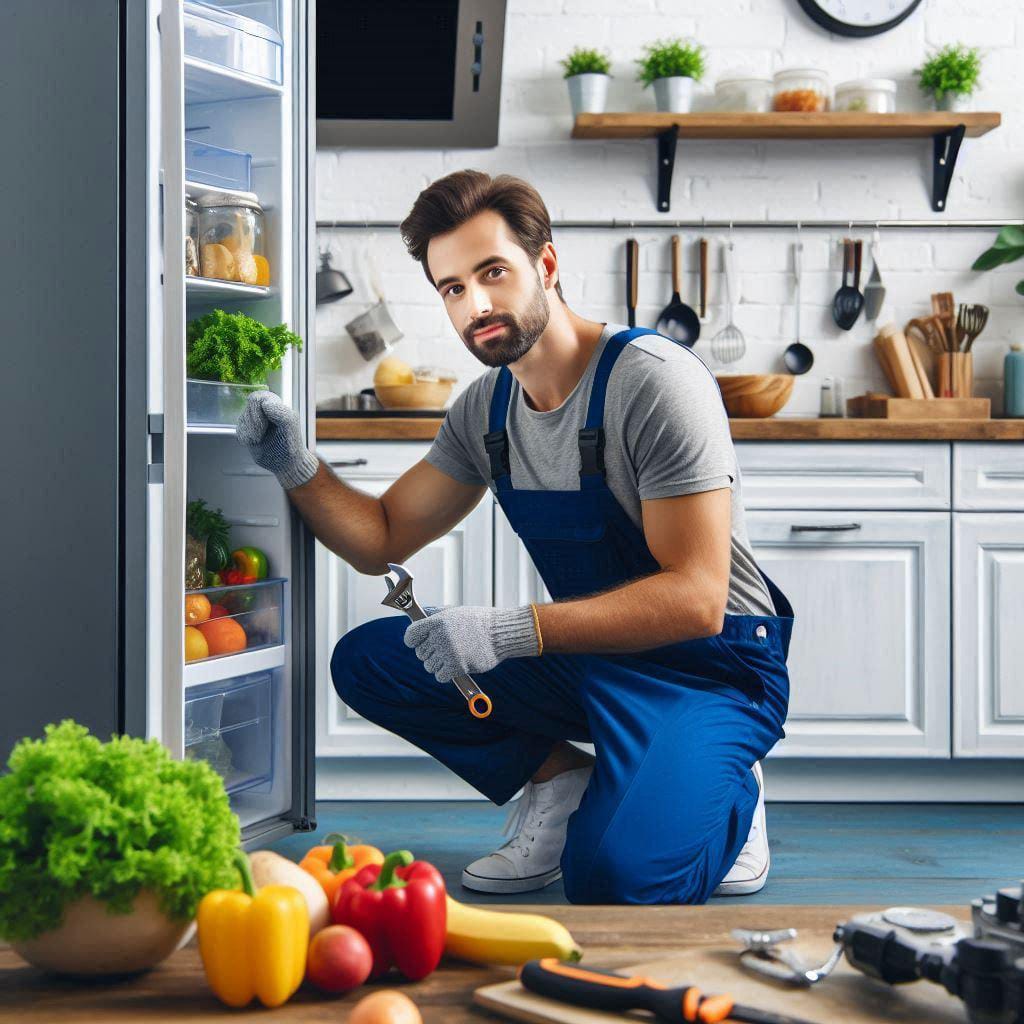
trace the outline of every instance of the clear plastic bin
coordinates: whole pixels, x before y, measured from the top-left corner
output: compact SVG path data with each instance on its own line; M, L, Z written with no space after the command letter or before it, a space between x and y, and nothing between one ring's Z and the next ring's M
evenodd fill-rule
M861 79L847 81L836 85L833 110L849 112L894 113L896 108L897 83L890 79Z
M187 661L193 663L279 645L284 641L284 578L272 578L255 583L197 589L186 591L183 613L184 640Z
M273 781L274 745L272 721L273 701L273 676L269 673L255 673L226 682L213 683L187 690L185 705L185 758L206 760L222 778L228 793L234 793Z
M282 81L282 40L278 33L263 23L228 9L224 9L196 0L185 0L183 7L184 33L184 46L186 56L280 85Z
M186 380L187 388L187 421L189 426L212 426L235 427L246 405L248 396L254 392L267 389L266 384L248 385L191 379Z
M185 176L187 181L219 188L249 192L251 188L251 154L215 146L192 139L185 139Z
M774 75L773 82L774 95L772 109L777 112L819 112L828 110L831 105L831 90L829 76L823 71L811 68L793 68L779 71Z

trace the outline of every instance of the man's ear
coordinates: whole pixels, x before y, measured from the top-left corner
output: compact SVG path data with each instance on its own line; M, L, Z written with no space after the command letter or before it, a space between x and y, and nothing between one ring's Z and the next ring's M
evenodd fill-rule
M545 289L553 289L560 279L560 275L557 254L552 242L546 242L538 258L537 267Z

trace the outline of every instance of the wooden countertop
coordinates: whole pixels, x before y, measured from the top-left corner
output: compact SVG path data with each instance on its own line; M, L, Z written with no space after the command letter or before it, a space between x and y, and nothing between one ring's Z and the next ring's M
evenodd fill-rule
M690 981L714 991L727 984L742 1001L791 1012L819 1021L834 1020L835 1000L841 1000L843 1018L850 1023L930 1020L934 1024L964 1021L962 1005L937 986L925 983L887 988L841 964L842 975L812 992L781 990L745 975L736 967L730 929L796 927L800 933L799 947L811 958L827 949L834 926L856 913L885 908L852 906L795 906L736 903L730 905L643 907L613 906L516 906L503 909L547 914L562 921L585 950L584 965L611 969L670 957L682 959ZM223 1022L233 1015L210 994L194 940L149 973L115 982L79 982L53 978L25 965L9 947L0 944L0 1021L22 1024L38 1021L86 1022L158 1021ZM470 1004L476 988L512 979L512 968L490 968L445 961L437 972L420 982L400 986L419 1005L425 1024L482 1024L497 1018ZM286 1005L270 1012L253 1003L249 1013L283 1022L343 1022L357 1000L378 986L366 986L341 998L326 997L305 985ZM968 916L962 907L936 907L963 920Z
M766 419L730 419L730 429L734 440L790 441L794 440L961 441L1024 441L1024 419L952 420L928 420L906 421L862 418L808 419L777 417ZM432 440L440 426L441 418L415 418L395 416L376 418L348 418L318 417L317 422L317 440Z

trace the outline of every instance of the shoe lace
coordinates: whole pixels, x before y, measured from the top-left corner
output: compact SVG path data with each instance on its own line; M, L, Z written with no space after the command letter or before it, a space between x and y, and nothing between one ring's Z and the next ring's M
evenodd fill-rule
M528 856L529 845L535 841L534 832L544 824L543 817L546 811L550 809L550 802L538 798L534 784L528 781L524 787L522 793L509 813L502 834L511 837L500 849L516 849Z

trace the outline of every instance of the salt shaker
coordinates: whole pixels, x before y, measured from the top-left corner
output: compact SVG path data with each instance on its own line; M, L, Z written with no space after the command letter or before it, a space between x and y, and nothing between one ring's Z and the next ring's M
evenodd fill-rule
M832 376L826 376L822 381L820 388L820 400L819 417L834 417L836 414L835 401L834 382Z

